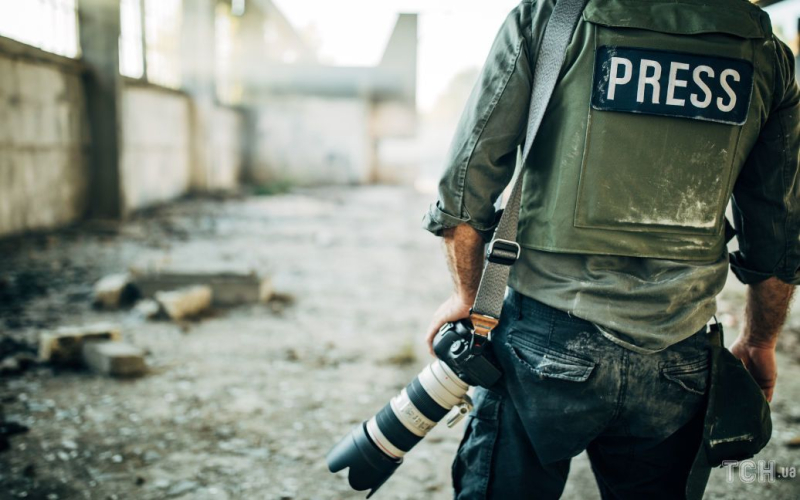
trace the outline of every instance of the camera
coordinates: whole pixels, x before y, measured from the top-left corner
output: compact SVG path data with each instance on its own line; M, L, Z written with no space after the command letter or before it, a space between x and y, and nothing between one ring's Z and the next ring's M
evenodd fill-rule
M367 498L373 495L403 462L403 457L440 421L449 413L454 413L446 422L451 428L473 408L467 392L471 386L491 387L503 376L491 350L491 345L487 337L476 334L469 319L456 322L444 324L434 339L433 346L437 359L422 370L417 377L375 415L355 428L335 445L327 455L328 469L334 473L349 467L348 478L350 486L357 491L370 490Z

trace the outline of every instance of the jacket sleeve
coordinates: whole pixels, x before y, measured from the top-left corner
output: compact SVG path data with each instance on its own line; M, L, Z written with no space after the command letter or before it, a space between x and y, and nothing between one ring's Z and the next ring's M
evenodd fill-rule
M494 203L513 176L518 146L524 139L530 98L531 72L530 53L535 51L531 45L531 0L519 4L507 17L494 42L489 55L464 109L448 154L444 174L440 182L438 199L423 217L423 227L439 237L445 229L466 223L480 232L486 240L490 239L496 223Z
M730 254L733 273L745 284L757 283L774 276L789 284L800 285L800 92L795 76L795 60L788 47L776 40L776 85L772 110L734 186L732 208L739 246L739 250Z

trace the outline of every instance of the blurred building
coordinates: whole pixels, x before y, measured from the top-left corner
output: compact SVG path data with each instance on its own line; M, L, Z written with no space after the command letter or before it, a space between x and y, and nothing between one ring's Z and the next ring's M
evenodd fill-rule
M92 216L113 218L190 193L234 189L240 182L359 183L413 178L413 161L389 163L381 152L384 144L414 136L416 128L416 80L417 16L400 16L381 63L373 68L328 67L318 63L314 53L269 0L0 0L0 236L61 226Z
M458 117L478 71L467 68L455 77L426 116L417 116L417 15L400 14L380 62L372 67L339 67L319 63L314 46L301 36L271 0L0 0L0 236L63 226L88 217L118 217L186 194L233 189L243 182L259 184L349 184L414 181L420 173L434 188ZM775 31L798 55L800 0L760 0L770 14ZM437 54L437 61L460 47L456 42Z

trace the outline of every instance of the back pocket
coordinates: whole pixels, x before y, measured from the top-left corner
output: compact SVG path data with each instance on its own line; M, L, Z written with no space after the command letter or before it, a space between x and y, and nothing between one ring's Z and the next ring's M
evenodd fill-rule
M679 362L667 363L662 366L660 371L663 377L679 386L688 392L697 395L701 395L705 394L707 390L710 371L710 362L708 354L706 353L698 357Z
M513 354L516 361L522 366L526 368L540 379L548 378L576 382L582 382L587 381L597 363L565 351L543 346L526 337L524 333L515 332L511 331L509 335L507 344Z

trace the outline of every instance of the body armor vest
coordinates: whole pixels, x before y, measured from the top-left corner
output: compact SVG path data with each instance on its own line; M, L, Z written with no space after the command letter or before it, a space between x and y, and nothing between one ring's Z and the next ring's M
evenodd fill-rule
M700 3L652 0L590 0L568 49L566 60L524 173L524 186L518 241L525 248L566 253L601 254L682 260L716 261L725 250L725 212L734 183L767 118L771 103L775 49L768 15L743 0L718 0Z

